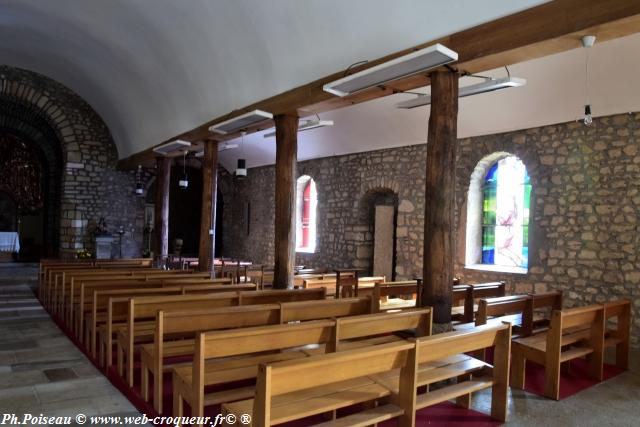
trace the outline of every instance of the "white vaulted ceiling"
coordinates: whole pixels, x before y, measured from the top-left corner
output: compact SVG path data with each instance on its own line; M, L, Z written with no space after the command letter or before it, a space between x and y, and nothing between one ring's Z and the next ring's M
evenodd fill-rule
M357 61L372 59L543 3L539 0L460 0L454 1L426 0L37 0L0 0L0 63L39 72L64 84L84 98L102 117L112 131L121 159L229 112L340 70ZM404 134L394 139L396 124L390 124L388 132L380 137L377 127L364 134L356 128L348 128L341 137L320 141L307 152L302 140L301 157L314 157L331 154L344 149L336 142L358 137L355 144L368 144L383 139L389 146L416 142L422 134ZM349 112L339 122L365 116L364 126L383 105L377 102L360 106L363 111ZM270 146L264 144L248 155L250 166L273 162ZM232 162L233 150L224 153L223 162ZM363 151L362 146L349 148L353 151ZM412 131L427 125L419 123Z

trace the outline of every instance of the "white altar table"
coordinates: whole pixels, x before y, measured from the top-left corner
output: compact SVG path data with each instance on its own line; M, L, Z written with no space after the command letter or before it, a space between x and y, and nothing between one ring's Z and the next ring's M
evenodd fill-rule
M17 232L0 232L0 252L19 252L20 249L19 236Z

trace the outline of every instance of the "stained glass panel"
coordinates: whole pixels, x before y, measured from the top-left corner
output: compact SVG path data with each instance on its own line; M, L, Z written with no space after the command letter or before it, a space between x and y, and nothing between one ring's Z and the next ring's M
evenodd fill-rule
M526 268L528 264L528 230L531 188L529 176L523 163L513 155L500 160L491 167L486 176L483 191L483 222L482 245L482 263Z

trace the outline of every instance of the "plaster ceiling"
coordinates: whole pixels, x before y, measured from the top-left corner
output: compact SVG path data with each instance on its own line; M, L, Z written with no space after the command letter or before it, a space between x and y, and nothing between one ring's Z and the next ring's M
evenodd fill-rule
M210 119L340 70L357 61L378 58L387 54L540 4L542 0L459 0L455 1L427 0L194 0L184 1L172 0L0 0L0 62L41 73L62 83L83 97L101 116L111 130L121 159L193 128ZM387 115L391 122L384 126L372 124L370 120L390 108L383 102L334 113L340 122L331 133L317 133L301 141L301 158L394 145L424 141L420 119L425 110L405 115ZM251 166L273 162L273 151L268 144L256 144L255 151L247 155ZM410 117L419 118L408 130L398 134L394 131L405 128ZM230 151L223 156L224 165L229 167ZM352 126L343 126L351 118L360 120Z
M585 82L586 49L579 47L573 50L510 66L511 75L528 79L524 86L459 99L458 137L465 137L496 133L576 120L583 116L586 101ZM393 147L426 143L429 112L428 106L405 110L395 108L395 104L415 96L408 94L398 94L321 114L321 119L334 120L335 126L298 133L298 159L303 160ZM589 93L594 117L640 110L640 86L637 79L640 74L640 33L595 45L589 52ZM243 148L221 152L220 161L229 171L234 170L236 158L245 156L249 167L275 163L275 138L266 139L262 136L267 131L245 136ZM481 74L497 77L507 76L503 68ZM461 85L479 82L478 78L462 78ZM417 91L428 93L429 87Z

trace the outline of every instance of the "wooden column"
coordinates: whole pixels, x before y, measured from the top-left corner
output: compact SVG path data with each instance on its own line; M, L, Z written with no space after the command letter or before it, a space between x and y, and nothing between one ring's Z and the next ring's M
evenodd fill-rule
M275 117L276 135L276 172L275 195L275 263L273 288L283 289L293 287L293 277L294 273L296 229L295 224L297 144L298 120L297 114L283 114Z
M451 319L451 305L454 253L453 221L454 217L455 181L455 159L457 138L458 90L458 75L450 71L437 71L431 74L431 110L428 128L426 171L423 276L423 294L421 300L422 306L432 306L434 310L433 323L449 323Z
M172 159L168 157L157 157L156 180L155 215L155 232L157 256L164 262L168 254L169 211L170 176L171 170Z
M199 260L198 265L200 271L211 271L212 277L216 276L213 262L215 253L216 218L218 159L218 145L217 141L204 141L204 156L202 159L202 175L203 179L202 196L202 205L199 248Z

